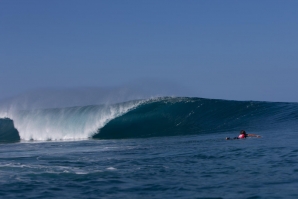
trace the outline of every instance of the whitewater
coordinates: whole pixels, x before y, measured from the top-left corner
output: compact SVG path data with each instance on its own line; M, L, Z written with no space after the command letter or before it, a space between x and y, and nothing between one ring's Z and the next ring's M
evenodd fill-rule
M22 110L8 108L0 111L0 196L6 198L170 198L298 198L298 192L298 147L297 143L298 123L298 103L223 100L188 97L161 97L151 99L126 101L121 103L57 108ZM242 140L225 140L225 137L236 137L240 130L260 135L262 138L249 138ZM13 139L11 133L18 134Z
M22 140L71 140L88 139L109 121L123 114L137 106L144 101L140 100L138 101L132 101L120 104L108 105L95 105L54 109L50 109L32 110L28 111L24 110L22 111L13 109L0 113L0 117L5 118L11 118L14 122L16 128L19 129L19 133Z

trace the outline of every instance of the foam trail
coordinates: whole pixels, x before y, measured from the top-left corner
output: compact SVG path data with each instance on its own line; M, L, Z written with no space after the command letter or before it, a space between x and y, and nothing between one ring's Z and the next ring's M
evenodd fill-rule
M66 108L56 109L50 109L27 111L8 111L0 113L0 117L8 117L13 119L15 126L18 130L22 140L67 140L88 139L108 122L113 119L122 115L142 103L141 99L140 101L133 101L112 105L102 105L86 106Z

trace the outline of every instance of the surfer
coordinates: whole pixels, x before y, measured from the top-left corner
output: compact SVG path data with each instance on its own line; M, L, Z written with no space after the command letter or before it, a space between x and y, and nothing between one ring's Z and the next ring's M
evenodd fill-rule
M254 134L248 134L243 130L241 130L239 136L237 137L232 138L235 139L243 139L247 137L261 137L261 136ZM230 137L226 137L226 140L230 140L231 138Z

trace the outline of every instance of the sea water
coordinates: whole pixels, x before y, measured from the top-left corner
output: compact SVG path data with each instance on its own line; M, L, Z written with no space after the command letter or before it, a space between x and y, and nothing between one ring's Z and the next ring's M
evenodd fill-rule
M0 149L0 197L5 198L298 198L298 146L295 138L296 132L266 132L259 138L248 138L244 140L225 140L226 133L221 133L214 135L200 135L114 140L94 140L51 142L24 142L9 144L1 144ZM235 133L230 131L230 135Z
M240 102L215 100L180 98L176 99L160 99L132 106L129 102L129 109L119 109L119 104L111 107L94 106L49 110L23 112L8 115L15 121L15 125L19 132L21 140L15 143L0 143L0 198L7 198L240 198L298 198L298 179L297 110L297 103ZM72 134L73 125L81 129L84 136L90 122L90 115L103 120L99 122L99 129L88 137L80 138L78 130ZM260 134L261 138L251 138L232 140L226 140L225 137L236 137L243 128L249 133ZM59 127L61 132L61 137L74 135L74 139L59 139ZM39 116L27 126L27 120L32 120L35 116ZM39 129L41 123L48 127ZM51 130L56 130L52 137ZM59 122L55 116L60 115ZM76 122L66 118L70 117ZM26 127L24 132L21 127ZM78 117L81 121L78 125ZM110 113L114 114L113 119Z

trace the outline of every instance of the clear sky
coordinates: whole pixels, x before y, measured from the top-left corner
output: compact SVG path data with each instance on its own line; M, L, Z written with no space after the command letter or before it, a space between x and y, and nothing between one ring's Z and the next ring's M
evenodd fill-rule
M127 84L138 84L144 80L159 82L161 87L164 81L174 94L177 86L177 95L181 95L181 87L185 96L241 100L287 101L298 102L298 11L298 0L249 0L245 1L215 0L90 0L49 0L0 0L0 99L38 89L55 88L60 89L75 88L121 86ZM159 85L153 84L151 90L158 89Z

